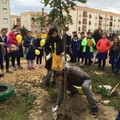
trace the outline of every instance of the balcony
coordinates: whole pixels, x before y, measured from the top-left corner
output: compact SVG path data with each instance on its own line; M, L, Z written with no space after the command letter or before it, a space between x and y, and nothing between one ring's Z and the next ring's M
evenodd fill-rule
M87 25L87 22L83 21L83 25Z
M87 27L85 26L83 26L82 29L83 32L86 32L87 31Z
M113 25L111 21L110 24L111 28Z
M87 18L87 12L83 11L83 17L86 18Z
M103 20L103 16L102 18L99 14L99 20Z
M110 21L113 21L113 17L111 15L110 17Z

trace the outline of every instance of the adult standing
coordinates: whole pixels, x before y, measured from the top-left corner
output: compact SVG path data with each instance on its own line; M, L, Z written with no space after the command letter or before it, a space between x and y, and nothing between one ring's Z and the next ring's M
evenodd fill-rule
M9 54L7 52L7 38L6 33L7 35L7 30L6 29L2 29L1 32L0 41L3 45L4 46L0 46L0 51L1 57L0 55L1 63L1 68L2 72L1 76L3 77L4 75L4 71L3 58L5 59L6 63L6 73L11 73L11 71L9 69Z
M102 37L102 33L103 33L102 29L96 29L93 34L92 36L94 39L96 43L97 45L97 43ZM97 50L95 45L94 58L94 63L97 63L96 56L97 54Z
M45 47L46 59L46 63L45 67L47 70L46 80L45 83L45 87L48 88L50 83L50 79L52 75L52 71L53 72L51 68L52 68L52 53L56 53L54 54L59 55L63 52L63 45L62 40L59 36L58 34L58 30L55 28L51 28L49 31L47 41L46 39ZM56 82L55 71L54 72L54 78L53 76L52 86L54 86Z
M14 70L16 70L15 61L16 58L17 60L18 69L23 69L23 67L21 65L20 61L20 57L23 57L23 54L22 43L19 43L16 38L18 36L16 35L21 35L20 31L20 27L18 25L14 25L13 29L12 30L9 34L8 36L9 38L9 44L12 44L18 47L18 51L15 52L11 54L12 58L11 60L12 64L13 71Z

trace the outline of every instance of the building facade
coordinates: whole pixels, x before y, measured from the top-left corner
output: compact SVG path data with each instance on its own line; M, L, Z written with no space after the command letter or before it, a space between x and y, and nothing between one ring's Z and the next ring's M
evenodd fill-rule
M94 32L94 30L99 28L108 33L112 32L116 32L120 30L120 14L118 14L110 12L103 11L85 7L78 6L74 8L76 9L74 10L70 9L70 14L72 17L73 21L73 25L71 25L69 26L70 32L77 31L79 33L83 31L84 32L85 32L89 31Z
M40 25L40 21L39 20L35 20L41 15L41 13L35 12L23 12L25 13L21 13L21 27L23 27L23 26L29 30L33 32L31 33L41 33L43 31L47 31L48 27L46 26L42 27L44 26L41 27Z
M21 28L21 17L16 15L11 15L11 27L12 29L14 25L19 25Z
M0 31L2 28L6 28L9 32L11 29L11 25L10 12L10 0L0 0Z

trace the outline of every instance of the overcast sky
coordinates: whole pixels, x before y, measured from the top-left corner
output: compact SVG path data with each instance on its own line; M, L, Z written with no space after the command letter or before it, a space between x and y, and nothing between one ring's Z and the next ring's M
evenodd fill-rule
M10 5L11 9L11 14L14 15L18 15L23 12L29 11L38 12L36 11L41 11L41 10L43 6L43 4L39 1L41 0L9 0L11 1ZM80 5L92 8L103 10L112 12L116 13L120 13L120 0L87 0L87 3L86 4L82 4L78 3L78 5ZM50 10L48 6L46 9L45 7L45 10L48 14Z

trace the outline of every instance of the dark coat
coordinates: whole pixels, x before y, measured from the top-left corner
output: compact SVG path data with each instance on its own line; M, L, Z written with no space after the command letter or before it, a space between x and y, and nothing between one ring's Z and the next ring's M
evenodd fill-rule
M94 32L94 34L92 36L94 39L96 43L103 37L97 32Z
M37 45L37 42L35 38L32 37L33 38L25 37L24 42L23 42L23 46L28 49L30 50L28 52L32 53L35 52L35 48L37 48L36 44ZM30 45L31 42L33 43L33 46ZM33 47L33 46L35 46ZM34 48L34 47L36 47Z
M73 37L72 42L72 54L73 52L72 56L75 57L77 57L78 53L79 45L79 40L78 39L74 39Z
M74 66L71 66L71 67L67 69L67 78L68 82L69 82L74 85L78 85L76 86L82 85L83 81L85 80L89 80L90 78L90 76L88 74L78 67Z
M67 90L71 90L71 92L76 91L76 88L72 87L75 85L76 86L81 86L85 80L90 80L90 76L88 74L78 67L74 66L69 67L71 68L67 68ZM63 99L64 93L64 81L61 81L60 84L60 92L57 99L57 103L56 104L60 106L61 103Z
M52 38L52 37L47 38L45 45L45 50L44 48L46 55L47 56L50 52L52 55L52 51L54 53L55 50L54 43L56 43L56 55L60 55L63 51L63 45L62 40L58 35L56 38ZM50 60L46 60L46 63L45 68L49 70L51 70L52 64L52 58L48 59Z
M7 44L7 35L4 40L4 41L2 39L0 35L0 42L4 42L6 44ZM7 46L4 46L5 53L7 53ZM3 50L1 49L4 47L0 46L0 52L1 54Z
M41 48L40 41L43 39L39 38L41 39L37 38L37 48L40 52L40 55L38 56L43 56L43 50L44 46L42 47Z

